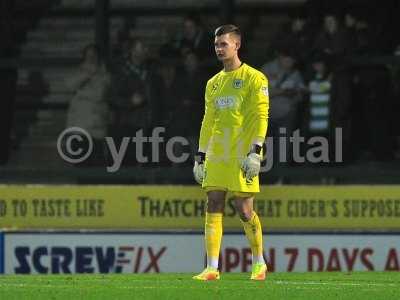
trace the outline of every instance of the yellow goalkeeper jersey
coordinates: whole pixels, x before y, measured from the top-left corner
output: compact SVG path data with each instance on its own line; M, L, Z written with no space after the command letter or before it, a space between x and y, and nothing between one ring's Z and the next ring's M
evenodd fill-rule
M207 160L229 160L243 158L249 151L253 143L261 143L264 141L267 129L269 104L268 89L268 81L264 74L246 64L242 64L238 69L229 72L221 71L211 78L207 83L205 94L205 110L200 133L199 146L199 150L207 153Z

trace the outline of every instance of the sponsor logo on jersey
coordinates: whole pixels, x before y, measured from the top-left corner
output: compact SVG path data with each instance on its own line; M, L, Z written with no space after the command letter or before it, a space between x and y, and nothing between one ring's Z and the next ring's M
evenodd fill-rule
M234 79L233 82L233 86L235 89L239 89L243 87L243 80L241 79Z
M224 96L216 98L215 103L217 108L222 109L230 108L234 107L236 101L234 96Z

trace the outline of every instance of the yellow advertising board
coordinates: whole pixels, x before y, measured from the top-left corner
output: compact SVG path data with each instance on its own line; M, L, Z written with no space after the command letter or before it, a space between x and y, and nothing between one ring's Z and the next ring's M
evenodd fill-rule
M204 212L206 204L204 191L198 186L98 186L27 186L5 185L0 187L0 227L10 229L148 229L202 229L204 224ZM350 230L361 229L370 230L383 229L396 230L400 229L400 186L381 186L263 186L255 201L255 207L265 230L330 230L341 229ZM239 219L234 209L232 196L228 194L223 224L225 229L242 229Z

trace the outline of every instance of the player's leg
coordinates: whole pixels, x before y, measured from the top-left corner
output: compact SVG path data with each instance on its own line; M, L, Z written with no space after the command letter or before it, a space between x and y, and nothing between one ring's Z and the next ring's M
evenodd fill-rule
M245 233L250 245L252 252L252 272L251 279L256 280L264 280L267 272L267 267L263 257L262 227L259 219L256 213L253 208L253 202L254 198L253 194L249 193L235 193L235 207L238 214L243 225Z
M207 254L207 264L209 267L218 268L218 262L223 229L222 224L222 219L225 203L226 191L220 191L216 190L214 191L209 191L207 194L207 207L205 225L205 239Z
M222 226L222 219L225 203L226 191L220 190L209 190L207 193L207 206L205 222L205 244L207 255L207 266L205 270L201 273L193 277L194 279L203 280L214 280L219 279L218 264L223 229Z

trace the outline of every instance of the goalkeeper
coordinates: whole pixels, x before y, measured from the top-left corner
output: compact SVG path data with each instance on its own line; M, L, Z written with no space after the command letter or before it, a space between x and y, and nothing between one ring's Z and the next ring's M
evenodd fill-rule
M223 64L223 69L207 82L205 94L205 111L200 132L199 147L193 170L195 179L207 191L207 208L205 222L205 243L207 254L207 267L203 272L193 278L199 280L212 280L219 279L218 261L222 236L222 220L225 203L225 198L228 191L232 192L235 197L235 206L242 223L252 251L252 269L251 280L265 280L267 267L263 257L262 228L258 217L253 208L253 201L255 193L259 192L259 181L258 177L262 155L262 145L266 136L269 104L267 84L267 79L262 73L242 62L238 56L238 51L241 44L241 36L240 29L233 25L223 25L216 29L214 46L217 57Z

